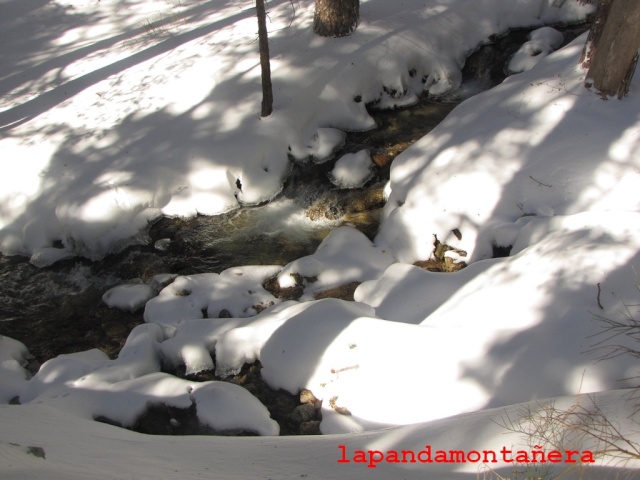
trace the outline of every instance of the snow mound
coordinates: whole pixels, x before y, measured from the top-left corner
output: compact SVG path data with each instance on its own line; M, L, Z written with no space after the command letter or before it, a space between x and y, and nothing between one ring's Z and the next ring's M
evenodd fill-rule
M561 45L564 40L562 33L550 27L543 27L532 32L529 36L529 40L521 46L521 47L513 56L510 60L506 70L510 73L519 73L530 70L541 60L557 49Z
M374 165L367 150L362 150L356 153L343 155L335 164L330 176L332 183L340 188L358 188L362 186L374 176Z
M26 385L30 377L29 373L25 368L32 357L23 343L8 337L0 335L0 404L4 404L15 398Z
M348 226L342 226L335 230L323 240L314 254L295 260L284 267L277 276L280 288L287 288L295 286L301 277L305 291L303 299L310 299L316 293L353 282L360 282L377 277L395 260L383 250L375 247L365 235L356 229Z
M586 35L564 48L546 57L532 70L509 78L497 87L463 102L436 128L396 158L391 168L390 197L383 211L382 227L374 243L406 263L428 259L432 252L434 235L442 242L467 252L471 262L491 257L494 246L502 246L513 238L515 231L504 227L531 216L569 215L586 211L637 211L640 207L636 193L640 188L640 154L635 133L640 127L637 112L640 107L640 95L631 95L621 102L603 102L583 85L585 73L578 63ZM640 79L633 80L632 89L639 88ZM581 139L575 142L567 141L569 136Z
M134 312L145 306L148 300L156 296L157 293L151 285L137 283L139 284L133 284L119 285L108 290L102 297L102 301L110 308L115 308L126 311Z
M263 435L276 435L280 432L277 423L270 419L268 410L244 388L232 384L219 382L191 382L160 372L161 359L159 346L163 338L161 328L157 325L140 325L133 330L116 360L110 360L99 349L59 356L44 363L41 368L19 395L21 403L45 405L68 411L87 419L103 418L127 427L133 427L138 419L152 403L186 409L195 404L198 417L201 422L219 430L251 430Z
M335 152L344 145L346 138L346 132L335 128L319 128L311 137L303 148L295 148L295 146L289 146L289 153L296 161L304 161L311 160L315 163L320 164L324 163L333 158Z
M133 279L130 284L119 285L110 289L102 295L102 301L110 308L115 308L126 311L134 312L145 306L150 299L156 296L165 287L174 281L177 276L176 274L156 274L148 284L144 284L141 279Z
M160 292L158 296L146 303L144 315L145 321L163 325L168 333L182 321L201 318L234 317L245 317L254 315L260 310L281 301L262 287L264 281L280 272L281 266L245 266L228 269L219 274L207 273L178 277Z

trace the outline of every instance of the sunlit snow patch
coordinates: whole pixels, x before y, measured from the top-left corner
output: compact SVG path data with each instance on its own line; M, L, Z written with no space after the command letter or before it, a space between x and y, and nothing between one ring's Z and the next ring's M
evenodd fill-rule
M328 289L354 282L360 282L377 277L390 265L396 260L383 250L376 248L370 240L361 232L349 226L344 226L335 230L327 237L323 241L314 254L296 260L286 265L278 275L278 283L281 288L287 288L295 286L298 278L303 278L305 293L304 299L312 298L315 293Z
M373 169L374 165L367 150L362 150L356 153L344 154L336 163L330 175L331 180L333 184L341 188L359 188L372 178L374 173Z
M202 318L235 317L246 317L255 315L258 311L270 305L281 302L261 286L266 279L277 274L281 267L277 266L247 266L228 269L219 274L213 273L206 273L177 277L173 283L162 290L158 296L147 302L144 315L146 321L163 325L168 333L182 321Z
M145 305L147 301L154 297L156 293L150 285L142 284L127 284L125 285L119 285L108 290L102 297L103 302L110 308L116 308L127 311L134 312Z

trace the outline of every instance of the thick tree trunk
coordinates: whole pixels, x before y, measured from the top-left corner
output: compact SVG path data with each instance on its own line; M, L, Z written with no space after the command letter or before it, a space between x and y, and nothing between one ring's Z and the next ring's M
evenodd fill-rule
M263 96L262 100L261 115L263 117L269 116L272 112L273 108L273 96L270 65L270 59L267 30L266 25L266 14L264 0L256 0L256 5L258 21L260 59L261 67L262 89Z
M316 0L315 5L315 10L313 27L316 34L326 37L340 37L349 35L356 30L359 18L359 0Z
M593 86L605 95L621 98L626 95L638 60L638 50L640 46L640 0L611 0L610 8L599 38L594 38L591 45L586 46L592 52L587 52L586 62L590 65L587 77L588 81L593 81ZM603 1L608 4L608 0Z
M593 57L603 31L613 0L600 0L597 7L591 28L590 28L587 40L583 49L581 61L583 68L588 70L591 64L591 58ZM581 0L581 3L592 3L592 0Z

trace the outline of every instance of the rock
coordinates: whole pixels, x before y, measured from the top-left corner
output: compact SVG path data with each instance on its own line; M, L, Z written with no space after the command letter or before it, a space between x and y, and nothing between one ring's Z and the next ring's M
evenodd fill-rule
M281 288L278 283L278 277L275 276L266 280L263 284L263 288L273 295L276 298L284 300L298 300L304 292L303 279L298 273L294 273L296 285L291 287Z
M26 453L34 456L38 458L46 459L46 456L45 451L42 447L34 446L28 446L27 449Z
M131 330L128 327L120 323L110 321L102 324L101 326L106 335L111 339L117 339L126 338Z
M158 250L163 252L168 250L171 243L171 239L169 238L158 239L154 244L154 248Z
M320 425L321 421L317 420L310 421L301 423L300 428L300 435L321 435L320 429Z
M355 191L354 191L345 197L343 204L343 210L347 213L356 213L365 212L383 207L385 202L384 186L378 185L368 189Z
M390 164L394 157L390 154L386 152L382 152L380 153L376 153L371 156L372 160L376 166L380 168L386 166Z
M308 207L305 212L305 216L314 221L326 219L331 220L337 220L342 216L344 212L339 204L339 200L337 195L331 193L320 197Z
M302 404L306 404L311 403L315 405L319 403L320 402L311 391L307 389L304 389L300 391L300 403Z
M296 423L301 423L310 421L315 419L317 414L317 409L313 403L307 403L295 407L291 414L289 415L290 419Z

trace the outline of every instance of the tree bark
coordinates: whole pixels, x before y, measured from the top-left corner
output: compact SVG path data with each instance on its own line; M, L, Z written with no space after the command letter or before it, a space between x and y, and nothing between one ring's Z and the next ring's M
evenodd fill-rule
M587 47L593 50L587 61L589 68L587 79L593 81L593 86L605 95L621 98L626 95L638 60L638 50L640 46L640 0L611 0L610 8L599 38L594 38L592 45Z
M337 37L348 36L356 30L359 19L359 0L316 0L313 26L315 34L326 37Z
M263 97L262 96L261 117L269 116L273 110L273 94L271 77L270 60L268 37L266 23L266 13L264 0L256 0L256 6L258 22L260 60L261 66L262 91Z
M613 0L600 0L596 10L592 25L589 31L588 37L582 52L581 62L583 67L588 70L591 64L591 58L593 57L603 31ZM581 4L592 3L592 0L580 0Z

